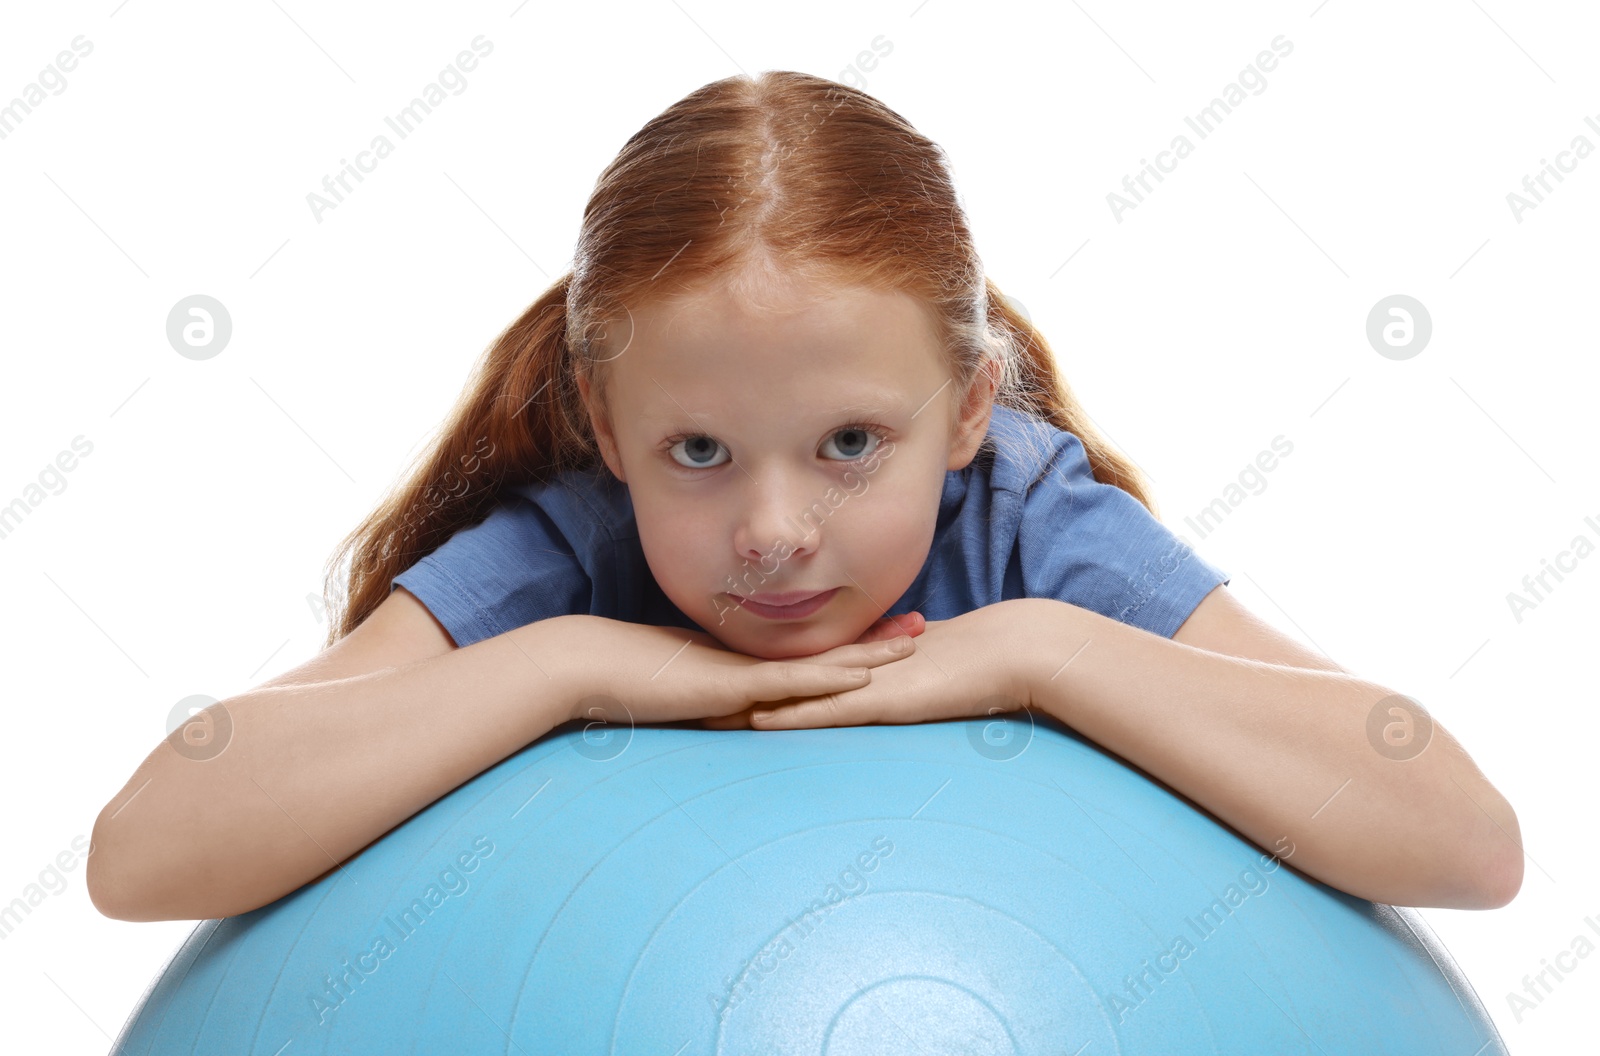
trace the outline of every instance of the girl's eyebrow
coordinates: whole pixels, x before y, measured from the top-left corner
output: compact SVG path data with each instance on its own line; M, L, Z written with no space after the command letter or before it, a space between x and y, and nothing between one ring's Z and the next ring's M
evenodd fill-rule
M897 414L903 405L903 400L894 398L886 393L874 393L842 407L838 407L829 412L836 417L889 417ZM643 415L642 421L654 427L665 427L674 429L689 428L683 424L685 413L681 407L675 405L668 409L663 409L660 413Z
M874 397L873 399L862 401L840 408L837 413L844 416L889 417L897 412L901 402L880 397Z
M714 431L694 420L686 421L679 416L662 415L646 419L646 431L663 436L685 434L691 435L710 434ZM834 410L832 420L842 424L847 422L868 419L882 420L892 418L896 412L890 407L878 404L858 404Z

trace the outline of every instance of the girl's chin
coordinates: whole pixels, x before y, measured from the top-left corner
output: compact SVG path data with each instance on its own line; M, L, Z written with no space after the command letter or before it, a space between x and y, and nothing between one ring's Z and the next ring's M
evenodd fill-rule
M775 625L765 633L758 631L746 635L747 641L731 640L727 637L713 633L717 640L729 649L758 659L769 660L790 660L811 656L849 643L849 639L835 640L836 635L819 628L809 628L807 633L800 637L779 633L780 625Z

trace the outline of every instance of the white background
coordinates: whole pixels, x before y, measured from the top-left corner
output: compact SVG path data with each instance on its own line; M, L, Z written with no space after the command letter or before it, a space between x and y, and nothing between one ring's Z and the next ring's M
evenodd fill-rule
M0 903L12 900L81 835L162 736L176 700L237 694L313 656L325 631L309 601L331 548L404 472L489 341L568 266L582 208L598 172L641 124L695 87L740 71L793 68L864 86L948 150L990 275L1031 313L1096 422L1151 475L1164 520L1234 577L1231 588L1252 610L1360 674L1416 697L1457 737L1517 810L1527 858L1521 895L1496 912L1423 910L1519 1055L1591 1048L1600 956L1587 959L1518 1024L1505 998L1600 916L1592 775L1599 760L1593 666L1600 559L1587 558L1519 622L1506 596L1581 535L1600 543L1600 493L1594 468L1596 234L1600 160L1585 160L1518 222L1506 197L1600 117L1594 50L1600 19L1583 3L1248 4L811 3L778 9L700 0L597 6L529 3L318 5L292 0L229 4L111 1L12 7L0 32L0 101L18 94L81 33L94 49L0 144L0 201L4 201L0 506L17 498L81 434L94 448L0 545L7 709ZM87 901L82 864L0 944L6 1038L47 1039L53 1053L103 1053L191 922L107 921ZM494 52L320 224L305 200L480 33ZM223 301L235 328L225 352L202 363L177 356L164 333L168 310L195 292ZM1420 299L1434 320L1428 347L1403 362L1379 356L1364 336L1368 310L1394 292ZM1184 125L1282 33L1294 50L1204 141ZM1186 524L1282 433L1294 450L1203 540ZM1118 223L1106 195L1181 132L1195 151ZM893 47L870 72L850 66L880 36Z

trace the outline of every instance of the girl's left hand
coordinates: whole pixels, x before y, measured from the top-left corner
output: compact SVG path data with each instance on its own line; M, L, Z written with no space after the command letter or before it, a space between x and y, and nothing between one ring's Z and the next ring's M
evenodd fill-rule
M914 611L898 617L885 616L872 625L851 644L866 644L893 639L903 635L918 639L923 633L928 621L919 613ZM750 716L758 705L753 705L743 711L727 716L699 719L701 726L707 729L719 730L751 728ZM771 708L777 702L765 701L758 706Z
M875 724L905 724L984 716L1021 710L1032 705L1032 691L1028 673L1033 667L1025 651L1037 640L1038 607L1025 603L999 602L944 621L927 621L911 656L872 669L866 686L823 697L796 699L791 703L766 703L751 711L750 728L768 730Z

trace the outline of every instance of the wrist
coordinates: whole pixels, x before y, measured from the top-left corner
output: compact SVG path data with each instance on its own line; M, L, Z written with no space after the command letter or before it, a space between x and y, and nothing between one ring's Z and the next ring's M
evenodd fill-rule
M1086 618L1092 614L1078 606L1051 598L1017 598L1019 652L1024 658L1021 672L1029 706L1068 723L1066 714L1073 678L1073 666L1080 658L1080 653L1089 643L1092 633Z
M551 728L581 717L585 702L606 692L601 666L594 662L598 617L586 614L562 614L522 626L509 633L514 644L531 662L529 673L530 701L541 712Z

